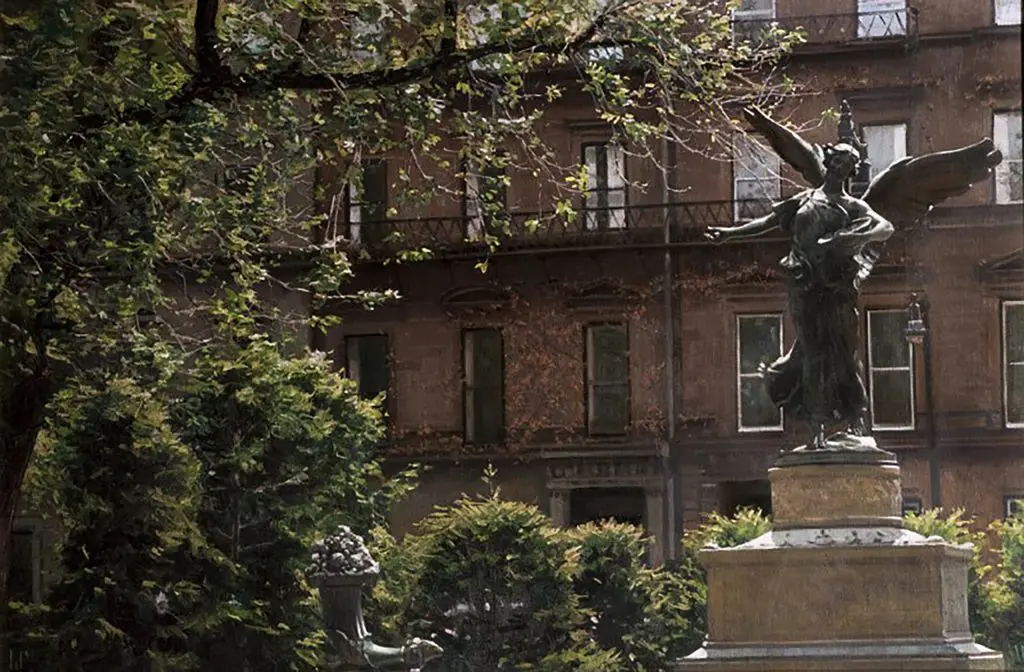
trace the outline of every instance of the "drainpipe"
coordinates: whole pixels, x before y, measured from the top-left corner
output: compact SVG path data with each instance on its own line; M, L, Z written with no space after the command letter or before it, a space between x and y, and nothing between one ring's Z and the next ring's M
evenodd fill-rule
M667 438L670 442L675 437L675 379L673 363L675 323L673 319L674 311L674 276L672 262L672 231L671 220L673 212L669 205L671 194L669 182L674 165L675 148L666 138L662 138L662 156L667 165L663 168L662 191L662 203L665 204L663 222L663 241L665 245L663 256L663 294L665 322L665 363L666 367L665 384L665 398Z
M666 513L664 526L667 530L664 560L675 558L677 549L675 474L672 470L673 460L673 448L676 426L674 357L677 333L675 321L673 255L671 247L673 210L669 204L672 196L671 182L676 160L676 148L664 135L661 140L662 171L661 194L664 206L663 229L663 240L665 244L663 255L663 290L664 336L666 440L668 444L668 456L669 472L667 476L665 501Z

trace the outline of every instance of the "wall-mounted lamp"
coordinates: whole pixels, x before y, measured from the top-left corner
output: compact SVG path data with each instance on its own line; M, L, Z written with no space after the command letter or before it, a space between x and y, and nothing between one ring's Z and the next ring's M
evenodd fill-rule
M927 298L921 299L917 293L912 293L908 305L908 321L904 332L907 342L914 346L922 346L924 363L925 412L928 424L929 458L929 465L931 492L931 507L936 508L941 506L941 480L942 458L938 445L933 390L931 340L926 320Z
M905 331L905 335L907 342L915 345L919 345L923 344L928 333L927 327L924 321L923 310L918 296L915 292L911 297L908 307L908 322Z

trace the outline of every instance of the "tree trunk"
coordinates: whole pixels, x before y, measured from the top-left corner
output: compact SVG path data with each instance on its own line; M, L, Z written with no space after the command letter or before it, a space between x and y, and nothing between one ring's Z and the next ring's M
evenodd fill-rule
M13 388L10 397L0 400L0 672L7 672L10 660L9 640L11 635L8 625L7 612L13 528L19 505L21 486L30 461L52 391L50 373L46 370L40 370L18 382Z

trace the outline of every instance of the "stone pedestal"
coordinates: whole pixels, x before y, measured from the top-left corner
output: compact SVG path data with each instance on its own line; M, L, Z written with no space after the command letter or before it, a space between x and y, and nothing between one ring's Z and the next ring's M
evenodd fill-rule
M861 440L857 449L811 451L798 449L782 457L771 471L774 530L734 549L704 549L699 557L708 574L708 638L704 647L673 666L674 671L945 670L1003 670L1002 655L974 643L968 622L967 579L972 550L905 530L901 525L899 469L892 454L878 450L870 440Z

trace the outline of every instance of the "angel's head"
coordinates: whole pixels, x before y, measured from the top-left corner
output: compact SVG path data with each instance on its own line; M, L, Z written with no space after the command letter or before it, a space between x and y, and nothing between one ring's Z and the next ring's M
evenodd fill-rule
M850 176L856 169L861 159L860 152L853 146L846 143L838 143L840 144L830 145L825 147L825 167L828 173L832 173L843 180Z

